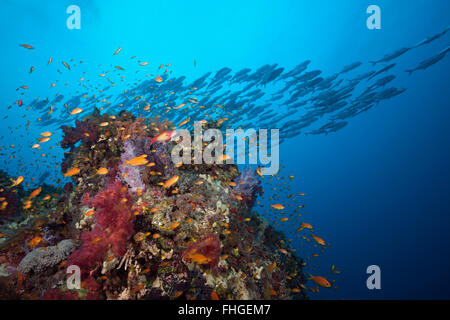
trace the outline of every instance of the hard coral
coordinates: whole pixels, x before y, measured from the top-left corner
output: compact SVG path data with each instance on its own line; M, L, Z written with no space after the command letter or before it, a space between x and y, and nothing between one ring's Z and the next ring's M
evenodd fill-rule
M76 246L75 242L69 239L68 240L64 240L58 243L58 245L44 248L37 248L30 252L25 257L20 263L17 270L23 274L33 273L38 274L44 270L51 267L55 266L65 259L71 252L75 250Z
M134 232L133 223L135 216L132 212L131 200L126 187L122 185L120 181L112 181L107 185L105 189L98 193L93 199L89 199L90 204L95 208L96 214L96 224L92 230L81 235L83 242L82 246L71 255L68 260L68 265L78 265L81 269L83 273L88 273L92 268L101 263L109 249L115 257L119 257L125 253L127 242Z

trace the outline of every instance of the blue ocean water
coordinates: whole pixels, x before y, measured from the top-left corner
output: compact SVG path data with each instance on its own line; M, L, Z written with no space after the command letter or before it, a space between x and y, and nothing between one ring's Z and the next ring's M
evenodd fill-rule
M54 97L55 91L70 96L71 85L79 80L79 74L65 72L54 88L50 87L56 77L55 69L47 66L48 59L52 56L59 69L64 69L60 61L83 61L84 77L100 88L108 84L98 74L105 68L118 63L112 54L119 47L123 48L120 65L126 69L131 68L129 57L135 55L155 66L170 63L174 74L194 80L209 71L214 71L226 66L236 71L246 67L256 69L262 65L276 63L288 69L307 59L311 60L311 69L319 69L330 76L355 60L367 63L405 46L411 46L428 36L438 33L450 24L447 14L450 3L444 0L435 1L431 4L426 1L233 1L224 2L194 1L2 1L0 15L0 41L2 45L0 64L0 106L8 118L2 120L2 146L29 144L28 136L38 136L42 128L31 125L29 132L19 128L11 133L8 127L22 126L29 118L32 122L39 116L31 111L22 119L22 113L8 111L7 107L22 96L16 89L22 85L30 86L23 98L27 102L36 97ZM310 298L357 299L428 299L450 298L449 253L450 174L449 163L450 121L448 86L450 63L448 57L432 67L409 76L403 70L411 68L450 45L448 35L406 54L397 60L395 85L407 91L350 120L346 128L328 135L299 135L282 143L280 151L280 161L286 173L295 175L293 190L306 193L305 219L331 245L311 263L319 272L327 272L333 263L343 273L336 277L338 291L322 290ZM366 8L372 4L378 4L382 11L382 30L369 30L366 26ZM72 4L80 5L82 17L81 30L69 30L66 26L66 7ZM382 273L381 290L368 290L366 286L366 267L373 264L379 265ZM1 167L16 177L22 169L14 159L9 159L12 151L4 147ZM23 148L16 156L29 165L43 161L29 148ZM45 170L57 173L59 169L42 167L37 170L29 168L29 174L38 178ZM27 50L17 45L24 43L34 44L36 50ZM56 165L63 152L54 150ZM31 75L30 66L36 67Z

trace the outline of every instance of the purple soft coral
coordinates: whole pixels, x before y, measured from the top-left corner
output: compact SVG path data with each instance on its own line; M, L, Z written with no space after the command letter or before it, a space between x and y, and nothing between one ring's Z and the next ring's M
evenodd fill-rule
M138 189L145 190L145 185L142 179L141 174L143 169L139 166L134 166L126 165L125 162L134 158L142 154L138 154L139 149L135 141L130 139L124 143L124 151L121 156L121 160L122 162L119 166L119 178L129 185L132 192L136 192Z
M244 197L253 198L258 188L259 181L255 172L252 168L249 167L242 171L240 175L235 179L236 186L233 191L234 193Z

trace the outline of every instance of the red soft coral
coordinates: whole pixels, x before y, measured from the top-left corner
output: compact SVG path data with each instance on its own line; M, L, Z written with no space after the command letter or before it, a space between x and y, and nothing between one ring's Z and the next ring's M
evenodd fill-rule
M109 249L117 258L125 253L127 243L134 232L133 226L133 222L135 218L131 205L131 200L127 188L118 181L112 181L92 199L83 199L95 208L96 224L92 230L88 232L84 232L81 237L83 241L83 245L68 258L68 265L75 265L79 266L84 274L89 273L95 266L101 264Z
M98 132L94 125L90 123L86 120L84 121L76 120L75 127L60 126L64 133L64 136L61 145L64 149L71 147L79 141L81 140L87 143L93 143L97 141L98 137Z

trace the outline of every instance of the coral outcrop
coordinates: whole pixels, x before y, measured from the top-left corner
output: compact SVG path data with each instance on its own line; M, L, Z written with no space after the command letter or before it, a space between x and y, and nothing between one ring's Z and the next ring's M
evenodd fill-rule
M34 213L20 231L8 233L0 247L1 280L16 288L13 292L5 292L3 296L17 296L23 299L253 299L302 299L306 297L303 284L302 261L289 247L283 236L272 228L263 216L253 211L253 204L261 191L255 169L248 168L241 172L236 165L196 164L174 164L169 156L176 142L158 141L154 138L174 126L168 121L157 118L136 118L126 111L115 115L101 114L96 110L93 114L77 122L73 128L63 128L65 134L61 146L67 150L61 167L63 174L75 168L62 190L54 191L50 203L37 199L29 209ZM67 270L73 264L81 269L81 287L76 290L66 284ZM221 127L212 121L204 127Z

